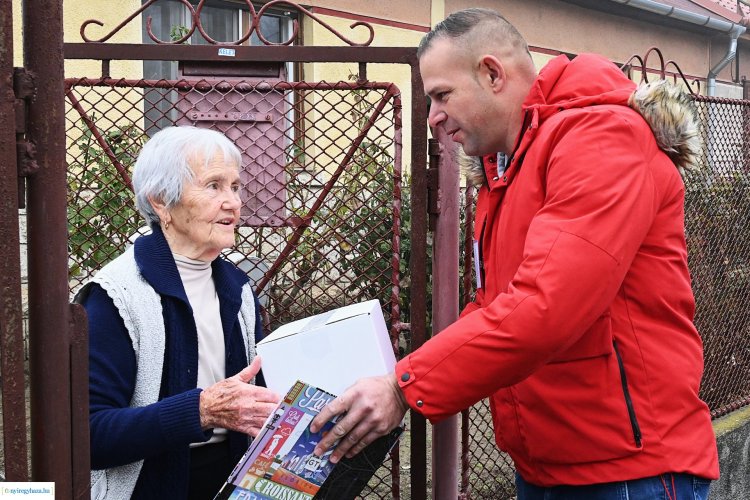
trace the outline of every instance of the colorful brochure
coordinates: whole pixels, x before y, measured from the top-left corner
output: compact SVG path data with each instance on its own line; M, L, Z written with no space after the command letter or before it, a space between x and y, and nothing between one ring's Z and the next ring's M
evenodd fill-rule
M356 497L382 463L404 429L400 426L388 435L378 439L353 458L343 459L337 465L328 461L334 447L318 458L313 452L317 444L335 424L338 418L328 422L316 433L311 432L309 426L314 418L336 396L298 380L264 425L217 495L213 500L324 500L343 500Z

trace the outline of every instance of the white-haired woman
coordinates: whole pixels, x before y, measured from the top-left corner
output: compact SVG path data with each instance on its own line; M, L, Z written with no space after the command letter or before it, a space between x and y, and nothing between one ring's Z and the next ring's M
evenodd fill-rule
M90 402L92 498L212 498L248 446L248 436L255 436L280 396L253 383L261 362L255 355L255 339L262 334L258 303L245 274L219 256L222 250L233 246L240 213L240 152L225 136L217 132L193 127L170 127L155 134L144 146L135 165L133 180L137 208L151 225L152 233L138 238L126 252L100 270L80 295L89 317L90 359Z

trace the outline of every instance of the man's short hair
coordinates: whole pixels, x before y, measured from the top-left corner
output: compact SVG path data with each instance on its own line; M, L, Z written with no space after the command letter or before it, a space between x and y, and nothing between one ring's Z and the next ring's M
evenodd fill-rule
M498 40L515 48L523 50L528 53L528 46L525 40L515 27L496 10L481 8L469 8L452 13L437 25L423 37L418 47L417 53L418 59L427 51L435 39L446 37L455 39L469 47L478 41Z

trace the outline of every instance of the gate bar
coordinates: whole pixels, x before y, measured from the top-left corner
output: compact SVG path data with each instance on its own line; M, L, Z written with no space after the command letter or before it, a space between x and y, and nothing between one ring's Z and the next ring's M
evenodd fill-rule
M74 500L90 500L90 494L90 429L88 416L89 410L89 401L88 382L89 378L88 347L88 320L84 307L79 304L69 304L69 328L71 343L70 353L71 361L71 375L70 379L72 423L71 438L73 448L72 459L72 487Z
M0 254L4 255L0 262L0 299L2 303L0 311L0 353L1 359L3 438L5 469L5 481L28 481L28 470L26 432L24 354L22 314L20 254L20 241L18 220L19 196L16 144L15 96L14 89L12 0L0 0L0 121L3 125L0 129Z
M64 59L120 60L217 61L228 63L235 61L250 61L262 62L275 61L298 62L353 62L407 64L417 68L416 47L372 47L308 46L231 46L235 56L219 55L219 50L226 46L204 45L157 45L94 43L64 43ZM417 95L422 95L423 91L421 86Z
M417 62L411 64L412 116L412 174L411 199L412 213L410 269L412 274L410 295L411 305L411 331L412 351L418 348L426 341L427 323L427 239L428 218L427 193L428 188L427 175L427 101L419 97L424 95L423 85ZM426 450L426 418L412 409L410 413L411 433L411 447L410 452L412 489L410 497L414 500L426 500L427 469ZM415 49L411 49L415 60Z
M393 112L394 130L394 143L393 202L393 225L391 269L391 286L390 332L393 350L397 357L401 331L400 298L400 275L402 186L403 177L402 164L402 149L403 145L402 134L402 108L401 93L395 95ZM401 500L400 475L401 470L400 453L400 443L391 450L391 488L393 500Z
M66 171L65 152L63 42L63 0L23 0L24 61L26 69L36 75L38 93L28 106L27 137L36 146L39 169L28 181L28 197L29 327L31 391L32 477L34 481L54 481L58 498L72 498L70 364L67 250ZM46 22L40 22L38 13L44 13ZM86 414L76 418L87 418Z

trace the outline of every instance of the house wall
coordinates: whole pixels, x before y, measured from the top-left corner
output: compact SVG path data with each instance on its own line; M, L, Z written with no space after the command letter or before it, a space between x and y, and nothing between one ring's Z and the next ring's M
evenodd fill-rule
M431 21L431 0L412 0L408 1L398 0L380 0L376 1L366 0L309 0L304 3L313 7L321 7L336 10L347 13L355 12L359 15L392 21L413 24L428 27Z
M706 36L665 27L656 28L653 24L588 9L560 0L415 0L407 2L400 0L309 0L303 3L323 20L343 34L357 40L367 34L362 28L351 29L350 25L357 20L369 21L377 30L372 46L416 46L426 30L451 12L472 6L496 9L505 15L527 39L538 68L559 53L597 52L618 63L625 63L633 54L643 55L651 46L660 48L666 59L676 61L688 79L701 79L701 90L705 92L705 79L709 69L725 55L728 45L727 35ZM121 2L93 2L85 0L65 0L65 42L81 42L80 27L86 19L99 19L105 26L90 25L86 33L91 37L103 36L140 7L140 0L125 0ZM404 106L404 131L410 128L410 75L403 65L373 65L368 67L368 79L394 82L402 90ZM720 96L737 97L741 95L733 82L739 79L750 66L750 52L742 41L739 56L740 74L736 76L736 65L732 61L719 75L717 89ZM304 69L305 78L312 80L345 80L357 70L356 65L307 65ZM304 45L340 45L344 43L310 17L304 17ZM96 76L101 72L100 64L94 61L66 61L66 76ZM112 61L112 76L123 75L133 79L142 75L142 63L138 61ZM116 35L109 42L141 42L141 20L137 17ZM21 0L13 0L16 39L15 64L22 65L21 20ZM404 159L410 158L410 145L405 137ZM651 67L659 64L655 54L649 61Z
M624 63L634 54L643 55L650 47L659 47L666 60L675 60L687 77L705 79L709 68L709 57L726 49L728 41L726 36L711 37L664 27L657 27L653 24L596 11L558 0L536 0L532 2L521 0L446 0L446 13L470 7L483 7L498 10L514 24L532 47L532 52L557 51L573 53L590 52L599 53L618 63ZM720 74L721 79L729 80L728 69ZM648 61L652 67L659 63L655 56Z
M83 0L64 0L64 42L71 43L83 42L80 33L81 24L87 20L94 19L101 21L105 25L101 27L94 25L89 26L86 32L90 38L97 38L103 36L140 8L141 3L137 0L121 0L114 2ZM14 65L23 66L22 11L22 0L14 0L12 4L14 21ZM66 61L65 68L66 76L98 76L101 72L101 64L93 61L78 61ZM140 17L132 21L108 41L112 43L141 43L141 25ZM111 66L112 74L125 74L134 78L142 74L142 63L138 61L113 61ZM43 13L39 18L39 23L44 21Z
M321 17L328 20L337 19L336 26L344 33L351 31L352 15L393 23L405 23L399 28L378 24L374 46L395 45L405 46L418 43L424 30L453 11L472 6L497 9L516 25L538 55L538 63L545 63L549 51L572 52L598 52L618 63L626 62L633 54L643 54L651 47L660 47L666 59L676 61L687 76L704 80L709 69L725 55L728 45L728 36L719 34L714 36L702 35L664 27L657 28L652 24L592 10L559 0L413 0L406 2L399 0L309 0L304 4L319 9L337 11ZM90 26L86 32L92 37L103 35L138 9L141 3L137 0L125 0L118 2L93 2L85 0L65 0L65 42L80 42L79 26L87 19L98 19L104 23L104 27ZM719 73L718 83L737 82L750 71L750 35L745 35L745 40L740 40L739 60L740 72L736 74L736 65L733 61ZM22 66L21 0L13 0L14 31L14 65ZM66 76L95 75L101 71L99 65L92 61L67 61ZM141 21L135 18L109 42L141 42ZM141 75L141 63L136 61L127 62L113 61L112 74ZM306 33L308 45L316 40L337 44L344 43L337 39L327 40L320 26Z

